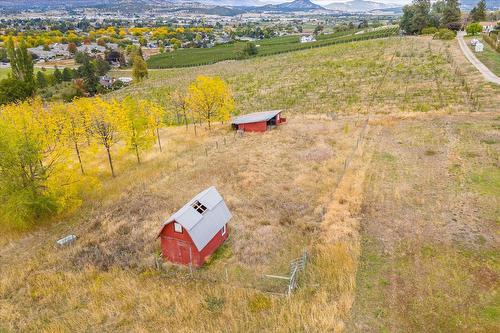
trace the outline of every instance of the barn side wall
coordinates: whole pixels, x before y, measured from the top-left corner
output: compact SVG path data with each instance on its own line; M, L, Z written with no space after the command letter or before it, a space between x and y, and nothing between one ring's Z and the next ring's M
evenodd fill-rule
M239 130L242 130L246 132L265 132L267 129L267 124L266 120L261 122L249 123L239 124L238 127Z
M228 237L229 233L229 229L228 225L226 233L223 237L221 229L200 252L199 252L187 231L183 227L183 232L179 233L175 232L173 222L166 225L160 233L161 241L162 253L165 260L178 264L186 265L190 265L190 258L192 264L197 267L203 265L207 257L211 255ZM191 257L189 251L191 251Z
M223 236L222 234L222 230L219 231L214 237L202 250L200 254L201 264L199 265L202 265L206 259L208 257L216 251L218 247L219 247L227 240L229 233L229 226L230 225L226 224L226 232Z

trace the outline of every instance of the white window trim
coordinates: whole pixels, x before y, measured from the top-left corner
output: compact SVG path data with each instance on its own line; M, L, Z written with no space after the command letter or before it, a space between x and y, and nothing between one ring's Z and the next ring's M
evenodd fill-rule
M174 222L174 231L178 233L182 233L182 228L181 224L180 224L176 222Z
M224 236L226 234L227 230L226 224L225 224L222 229L222 236Z

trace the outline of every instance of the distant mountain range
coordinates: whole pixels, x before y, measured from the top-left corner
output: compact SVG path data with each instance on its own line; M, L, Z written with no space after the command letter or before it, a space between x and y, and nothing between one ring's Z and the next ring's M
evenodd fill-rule
M326 9L321 6L313 3L309 0L294 0L296 1L281 3L283 4L271 5L267 5L259 8L263 9L261 10L278 11L284 12L291 11L303 11L322 10Z
M389 11L396 12L401 11L402 5L390 4L367 0L352 0L345 2L334 2L323 7L314 3L309 0L298 0L276 4L267 4L269 0L0 0L0 9L38 9L92 7L134 10L135 7L138 11L148 10L152 8L170 8L173 6L182 7L187 9L192 8L199 12L203 7L208 14L227 13L224 15L237 15L243 12L281 12L316 11L328 10L355 13L381 11ZM465 10L469 10L473 8L479 0L461 0L461 7ZM491 10L496 10L500 9L500 0L486 0L487 8Z
M348 12L368 12L373 10L382 9L402 7L400 5L392 4L388 4L370 1L360 0L353 0L346 2L334 2L324 7L328 9L341 11Z

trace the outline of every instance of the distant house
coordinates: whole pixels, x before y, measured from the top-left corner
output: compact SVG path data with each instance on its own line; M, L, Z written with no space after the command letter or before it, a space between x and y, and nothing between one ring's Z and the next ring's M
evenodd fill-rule
M301 36L300 42L303 43L315 42L316 40L316 38L312 35L304 35L306 36Z
M484 33L488 33L494 30L494 29L497 24L497 22L480 22L478 23L482 26L483 30Z
M164 222L158 235L161 239L162 254L165 259L174 263L186 265L201 266L205 261L217 248L221 246L228 237L229 233L228 224L232 216L222 197L213 186L198 194L193 198L184 206L171 216Z
M125 84L129 84L132 83L133 79L134 78L128 77L120 77L116 79L119 81L120 81Z
M282 110L272 110L274 111L269 111L252 113L233 118L231 122L233 129L248 132L264 132L281 124L286 122L286 118L281 117Z
M88 54L95 53L103 53L106 51L106 47L102 46L99 45L95 43L90 43L92 44L84 44L80 46L77 47L77 48L79 52L83 52Z
M99 79L99 84L106 88L110 88L113 84L115 80L115 79L106 75L105 76L101 76Z

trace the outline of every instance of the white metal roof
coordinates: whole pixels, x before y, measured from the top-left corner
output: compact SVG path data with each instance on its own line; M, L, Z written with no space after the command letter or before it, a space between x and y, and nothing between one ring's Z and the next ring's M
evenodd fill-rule
M253 123L257 122L266 121L270 120L278 114L282 112L282 110L271 110L273 111L258 112L247 114L233 118L231 122L233 124Z
M168 223L176 222L180 224L189 234L198 250L201 251L208 243L228 222L232 216L223 199L214 186L212 186L196 195L185 205L166 220L162 225L161 231ZM207 209L202 215L191 206L197 201L205 206Z

